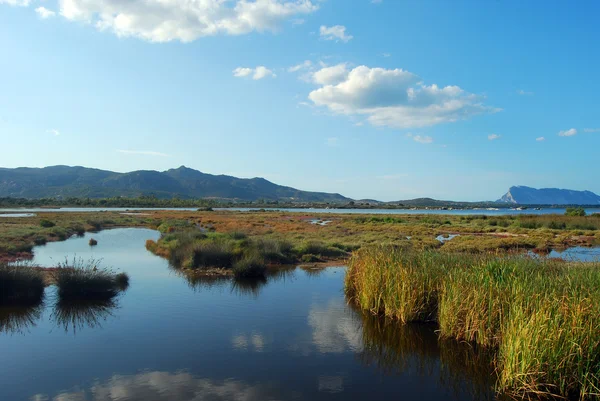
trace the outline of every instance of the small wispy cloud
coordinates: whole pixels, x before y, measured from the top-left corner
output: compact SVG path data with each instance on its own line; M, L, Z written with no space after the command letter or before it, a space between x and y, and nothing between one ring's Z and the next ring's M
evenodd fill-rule
M586 133L595 133L600 132L600 128L585 128L583 131Z
M517 90L517 94L521 95L522 96L530 96L534 95L534 92L528 91L522 89L518 89L520 90Z
M501 138L501 135L497 134L491 134L489 135L488 136L488 140L493 141Z
M60 132L56 129L48 129L46 132L46 133L51 134L55 136L59 136L60 134Z
M385 58L387 58L391 57L391 53L382 53L381 56Z
M42 6L39 7L35 9L35 11L38 15L39 17L43 19L47 19L55 16L56 14L55 12L46 8Z
M339 138L335 137L329 137L331 138L327 138L325 144L326 142L326 145L331 147L335 147L339 146Z
M574 128L570 128L572 129L560 131L558 134L558 136L564 137L568 137L576 135L578 131Z
M252 76L252 80L259 80L268 77L276 77L276 74L271 70L264 66L259 66L255 68L237 67L233 72L234 77L243 78Z
M535 139L537 140L535 141L542 142L546 140L546 138L544 137L539 137Z
M157 157L170 157L170 155L163 153L154 151L138 150L124 150L120 149L116 151L121 154L134 155L154 156Z
M321 37L326 40L332 40L341 41L346 43L352 39L353 39L353 36L346 33L346 26L338 25L329 27L322 25L319 32Z
M419 143L424 144L429 144L434 142L433 138L429 136L414 135L413 137L412 135L413 140Z
M301 25L305 23L305 19L300 18L296 18L291 21L293 26Z
M312 62L309 60L305 60L305 61L299 64L288 68L288 72L292 72L291 73L309 69L312 67Z

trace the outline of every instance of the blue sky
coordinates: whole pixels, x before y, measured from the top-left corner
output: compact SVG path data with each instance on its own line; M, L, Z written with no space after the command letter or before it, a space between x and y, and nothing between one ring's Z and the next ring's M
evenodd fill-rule
M123 171L142 169L165 170L183 165L210 173L248 177L261 176L281 184L308 190L336 192L355 198L391 200L425 197L459 200L487 200L499 198L512 184L600 191L600 81L597 77L600 64L600 3L593 1L565 1L323 0L129 0L0 0L0 166L7 167L67 164Z

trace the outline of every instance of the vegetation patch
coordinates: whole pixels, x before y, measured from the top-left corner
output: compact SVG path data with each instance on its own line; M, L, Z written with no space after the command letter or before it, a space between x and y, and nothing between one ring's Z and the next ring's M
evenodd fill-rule
M498 376L497 391L517 394L549 394L580 399L598 396L600 387L600 268L599 264L571 263L517 257L432 251L418 252L410 247L380 247L363 248L353 255L346 278L346 292L350 299L362 309L374 314L381 314L405 323L419 321L429 321L438 323L441 336L472 342L494 351Z
M218 268L230 270L238 277L249 277L264 276L267 265L277 265L295 263L310 257L310 261L346 257L350 256L348 252L335 246L316 241L299 241L295 246L289 241L261 236L250 236L238 231L227 233L204 233L197 230L184 230L163 235L159 241L147 241L146 245L147 249L156 254L168 258L172 265L180 268L194 270L208 270Z
M52 271L53 280L58 289L58 296L61 301L84 300L108 300L113 298L128 288L129 282L129 277L124 273L116 274L109 269L100 267L97 261L92 260L88 262L80 260L73 260L72 262L66 261Z
M38 304L42 301L44 294L44 287L45 289L43 274L39 271L31 267L22 265L16 265L0 264L0 306L9 305L33 305Z

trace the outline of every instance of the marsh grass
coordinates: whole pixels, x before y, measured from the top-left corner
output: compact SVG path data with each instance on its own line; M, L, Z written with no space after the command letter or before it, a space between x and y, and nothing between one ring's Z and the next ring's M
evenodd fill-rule
M215 268L232 270L237 277L264 277L268 265L277 265L290 264L304 259L309 255L311 260L320 260L327 258L345 257L349 255L347 251L339 248L334 244L328 244L317 241L301 241L295 246L289 241L265 236L253 237L239 231L234 231L227 233L202 233L196 230L186 230L164 234L159 241L147 241L146 248L157 255L168 258L173 266L185 269L198 270L207 270Z
M58 289L57 294L61 301L78 300L109 300L117 296L118 294L127 289L129 282L128 276L124 273L116 274L111 270L106 268L100 267L98 261L92 260L86 262L74 259L71 263L67 260L63 263L59 264L56 270L51 273Z
M5 305L34 305L39 303L43 300L45 284L43 276L40 271L29 266L20 264L14 265L0 264L0 306Z
M240 278L263 277L265 276L266 268L265 259L258 253L253 254L247 254L241 259L235 262L233 266L233 270L236 277Z
M363 310L397 319L404 323L419 321L433 321L439 324L439 333L442 337L462 340L494 351L498 376L497 390L516 394L551 394L578 399L600 397L600 270L597 264L576 264L519 257L500 257L491 255L445 254L438 252L416 252L408 248L375 247L358 251L351 260L346 279L346 294Z

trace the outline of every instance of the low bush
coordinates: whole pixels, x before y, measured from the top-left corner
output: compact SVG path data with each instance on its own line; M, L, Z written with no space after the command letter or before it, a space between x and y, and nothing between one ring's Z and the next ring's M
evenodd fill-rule
M566 210L565 215L568 216L577 216L581 217L586 216L586 213L584 208L580 207L568 207Z
M56 225L55 223L51 221L46 219L42 219L40 222L40 226L44 228L51 228L55 226Z

